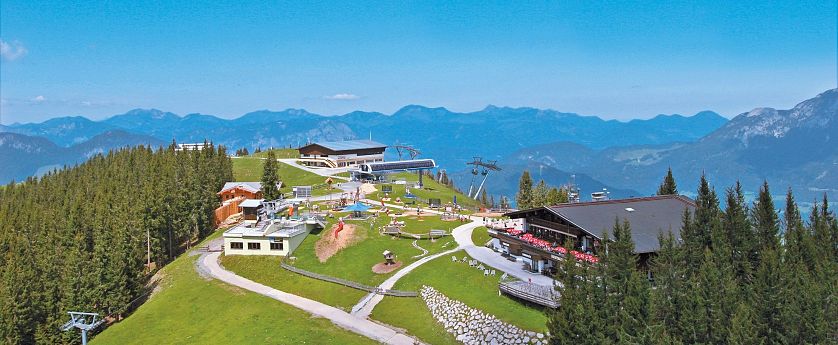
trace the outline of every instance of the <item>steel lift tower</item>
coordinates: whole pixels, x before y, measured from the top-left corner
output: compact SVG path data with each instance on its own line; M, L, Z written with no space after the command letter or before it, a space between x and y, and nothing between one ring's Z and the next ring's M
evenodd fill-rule
M469 189L468 197L472 198L476 200L478 198L487 178L490 171L499 171L503 170L495 163L498 161L488 161L484 162L481 157L474 157L474 161L466 163L468 165L472 165L472 178ZM475 192L474 190L474 183L476 178L479 173L483 178ZM474 192L472 195L472 190Z
M398 156L400 161L403 160L403 153L407 153L410 157L411 160L415 160L417 156L421 154L419 150L407 144L399 144L397 141L396 145L389 146L396 149ZM419 169L418 174L419 179L418 183L420 187L423 186L423 171Z
M64 324L61 328L62 331L68 331L74 328L80 329L82 333L82 344L87 345L87 332L97 327L103 323L105 319L101 319L97 313L77 312L67 312L70 314L71 320Z
M417 156L421 154L421 152L417 149L411 146L399 144L395 144L397 145L389 146L396 149L399 159L399 160L403 160L403 153L405 153L409 154L411 160L415 160Z

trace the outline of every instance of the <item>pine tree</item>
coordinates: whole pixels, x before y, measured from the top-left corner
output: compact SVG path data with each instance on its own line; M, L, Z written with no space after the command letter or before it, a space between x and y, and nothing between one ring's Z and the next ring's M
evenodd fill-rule
M682 337L679 329L685 294L686 290L684 286L684 268L685 264L682 250L671 231L659 236L660 249L657 256L652 257L651 268L654 276L656 288L651 296L650 314L653 323L660 326L667 331L669 336L676 339Z
M534 189L532 195L533 195L532 199L532 207L541 207L546 205L548 196L549 190L544 180L540 180Z
M533 183L529 173L526 169L522 174L519 181L519 185L518 192L516 196L516 204L518 209L526 209L534 207L533 202Z
M663 181L659 187L657 195L676 195L678 194L676 182L673 176L671 167L667 170L667 175L665 176Z
M485 189L483 189L481 193L480 201L482 206L485 207L490 207L489 205L487 193Z
M563 203L568 203L568 196L567 191L563 188L559 189L559 188L554 187L549 190L546 199L546 205L557 205Z
M785 327L782 316L783 308L782 278L780 258L776 251L768 247L760 253L760 264L755 274L750 304L754 307L757 323L757 333L760 342L767 345L785 344Z
M632 239L630 224L626 222L621 223L617 219L613 228L614 241L610 243L604 264L606 273L605 281L607 286L608 309L613 313L606 323L608 329L605 336L615 342L628 343L643 342L649 318L649 291L648 282L638 270L637 265L637 258L634 252L634 243Z
M575 257L571 255L566 255L560 268L558 276L561 285L556 285L556 289L561 297L560 299L561 307L556 310L548 309L548 321L547 326L551 336L550 340L550 344L578 344L587 334L582 332L579 328L583 326L584 308L588 301L583 291L582 281Z
M274 152L275 151L271 150L267 152L263 169L263 173L261 181L263 198L267 200L275 200L281 197L280 191L278 190L277 186L279 179L277 172L277 163Z
M510 208L509 199L509 198L505 196L501 196L500 205L501 209L502 209L506 210Z
M731 249L730 253L735 275L740 284L746 284L751 282L753 271L750 258L753 256L754 251L753 238L743 191L740 183L737 181L734 187L726 189L726 204L725 211L723 215L722 225Z
M744 301L737 303L735 312L730 321L730 326L728 340L731 345L757 345L761 344L758 337L755 316L751 308L748 303Z
M755 227L758 256L760 252L768 250L777 250L779 246L778 233L779 235L778 218L773 201L769 189L768 182L765 181L759 191L759 195L752 209L752 214L753 222ZM755 264L756 266L760 260L757 256Z
M714 189L709 184L705 175L702 174L700 181L696 199L696 206L694 216L696 240L696 245L700 245L704 247L700 249L703 254L703 248L710 248L712 245L712 239L714 231L718 231L720 226L719 219L720 210L719 207L719 201Z

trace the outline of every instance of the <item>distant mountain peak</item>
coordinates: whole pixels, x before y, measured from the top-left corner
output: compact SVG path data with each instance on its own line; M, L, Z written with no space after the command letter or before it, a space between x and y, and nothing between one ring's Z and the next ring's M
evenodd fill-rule
M777 110L773 108L767 107L760 107L752 110L746 113L745 114L746 117L754 117L769 116L777 114Z
M169 112L165 112L158 109L153 108L149 109L136 108L129 111L122 115L133 116L139 116L148 117L152 119L162 119L174 117L176 118L180 118L179 116L173 113Z
M447 109L443 107L430 108L422 105L415 104L411 104L403 107L391 115L396 117L403 116L408 116L419 119L430 119L431 117L450 114L452 112Z

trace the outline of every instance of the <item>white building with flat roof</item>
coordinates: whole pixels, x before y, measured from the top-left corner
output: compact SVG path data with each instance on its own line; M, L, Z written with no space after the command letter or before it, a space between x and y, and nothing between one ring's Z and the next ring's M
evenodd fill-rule
M243 222L223 233L225 255L267 255L288 256L299 246L311 230L325 227L325 222L321 217L309 217L261 220L255 223Z

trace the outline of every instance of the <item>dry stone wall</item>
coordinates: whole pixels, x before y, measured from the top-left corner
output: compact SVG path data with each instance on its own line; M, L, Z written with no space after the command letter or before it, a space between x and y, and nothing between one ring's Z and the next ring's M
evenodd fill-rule
M433 288L424 285L420 291L420 295L437 321L444 326L446 331L456 336L457 340L465 344L529 344L540 345L547 344L547 340L544 334L524 330L499 320L493 316L476 309L469 307L461 302L449 298Z

